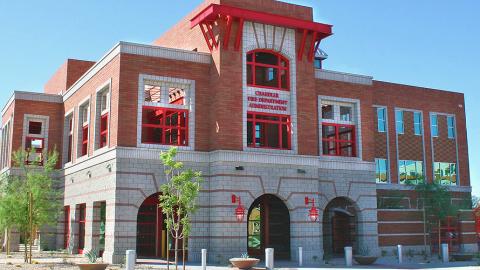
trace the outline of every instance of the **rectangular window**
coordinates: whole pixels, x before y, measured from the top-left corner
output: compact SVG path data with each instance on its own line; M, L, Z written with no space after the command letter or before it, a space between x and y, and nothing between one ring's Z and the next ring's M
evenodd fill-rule
M79 109L79 134L77 138L80 139L79 144L77 149L79 149L80 151L77 150L78 154L79 157L84 156L88 154L89 130L89 111L90 107L89 105L89 101L87 101L87 102L80 106Z
M11 121L9 120L3 127L1 130L1 144L0 148L1 152L1 169L2 169L9 166L10 164L11 150Z
M422 120L421 113L419 112L415 112L413 113L414 119L414 134L417 135L421 135L422 133Z
M79 236L78 243L78 252L79 254L83 254L85 244L86 216L86 204L81 204L77 206L78 212L79 210L78 219L78 238Z
M286 115L264 114L251 112L247 112L247 146L254 148L263 148L278 149L291 150L291 128L290 117Z
M388 182L388 178L387 174L388 170L387 169L388 165L387 164L387 160L385 159L376 158L375 160L376 168L376 183L386 183Z
M404 121L403 117L404 115L402 110L396 110L396 128L397 134L404 134Z
M95 149L99 149L107 146L108 142L109 113L110 105L110 95L109 86L107 86L97 93L97 102L95 116L95 129L94 140L95 144L94 145Z
M169 98L168 103L170 104L181 105L185 105L185 95L186 93L184 89L176 87L172 87L170 88L169 89Z
M334 106L332 105L326 104L322 104L321 109L322 107L322 119L334 120Z
M453 186L457 185L457 181L456 176L457 175L456 168L456 163L436 162L434 162L434 172L435 182L442 185Z
M35 164L42 165L43 163L44 138L26 137L25 148L26 153L27 151L27 155L25 163L28 164Z
M160 86L144 84L144 101L147 102L154 102L158 103L161 102L161 90Z
M432 114L430 118L431 126L431 136L434 137L438 137L438 121L437 116L436 114Z
M259 51L247 53L247 83L249 86L270 88L284 90L289 90L289 68L287 59L280 55L268 52Z
M69 248L70 232L70 206L64 206L64 249L68 249Z
M423 183L424 179L423 166L423 161L401 160L400 159L398 169L399 167L399 174L400 184L416 184Z
M31 134L37 135L41 135L42 133L42 122L33 121L29 121L28 133Z
M377 108L377 128L378 132L386 132L386 108Z
M328 123L322 123L322 143L323 155L333 156L356 157L356 148L355 125L348 125Z
M142 143L151 144L159 144L167 145L188 146L188 110L144 106L142 114L142 137L141 139Z
M346 121L350 122L353 121L352 116L352 107L348 106L340 106L340 120L342 121Z
M108 113L106 113L101 116L100 125L100 148L107 146L108 130Z
M455 138L455 132L454 121L454 117L452 116L447 116L447 122L448 134L448 138L452 139Z

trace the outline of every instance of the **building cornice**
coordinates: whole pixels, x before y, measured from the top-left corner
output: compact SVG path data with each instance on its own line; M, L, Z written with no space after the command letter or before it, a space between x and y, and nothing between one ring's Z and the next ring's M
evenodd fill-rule
M59 95L40 93L36 92L18 91L14 91L14 92L2 110L2 116L3 116L15 99L16 100L21 100L38 101L43 102L58 103L62 103L63 101L62 97Z
M356 84L371 85L373 84L373 77L370 76L354 74L341 72L322 69L316 69L315 72L315 79L330 80L344 82Z
M118 43L111 49L84 74L66 91L63 97L63 101L65 101L73 95L79 89L112 60L118 55L122 53L153 57L176 60L207 64L211 64L211 55L207 53L197 52L163 47L151 45L140 44L122 41Z

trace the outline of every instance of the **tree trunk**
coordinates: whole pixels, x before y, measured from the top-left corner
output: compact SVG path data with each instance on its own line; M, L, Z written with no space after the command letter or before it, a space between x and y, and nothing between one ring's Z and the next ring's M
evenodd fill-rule
M182 241L182 256L183 270L185 270L185 241L186 237L184 237Z
M33 195L34 194L30 193L29 204L30 205L29 210L29 228L30 232L29 243L30 248L29 253L29 262L31 265L32 261L32 247L34 234L33 229Z
M441 222L439 218L438 223L438 247L439 257L441 254Z
M427 238L426 233L427 235L426 222L426 218L425 207L423 206L422 208L423 212L422 210L423 220L423 230L424 234L423 232L424 244L424 251L426 255L427 253Z
M6 249L7 255L10 255L10 250L11 250L10 246L11 240L11 231L8 227L7 229L6 234L7 239L6 244Z
M169 248L169 237L170 239L169 235L170 233L167 227L166 234L166 251L167 269L168 270L170 269L169 256L170 251Z
M178 270L178 232L176 232L175 243L175 270Z

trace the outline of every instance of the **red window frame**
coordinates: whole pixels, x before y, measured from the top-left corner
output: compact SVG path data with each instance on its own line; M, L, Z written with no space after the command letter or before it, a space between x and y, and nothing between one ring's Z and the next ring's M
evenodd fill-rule
M164 130L160 142L146 141L143 140L143 135L141 141L145 144L156 144L165 145L188 146L189 143L188 140L189 129L188 131L189 117L189 111L185 109L167 108L163 107L149 106L142 106L142 135L144 134L145 130L151 128L160 129ZM160 124L144 123L143 114L145 110L153 110L162 111L168 117L173 114L178 113L185 113L184 126L182 126L181 122L179 117L176 125L168 125L166 120ZM177 139L177 143L167 142L167 132L172 130L178 130ZM181 134L182 130L184 132L185 142L183 143L181 139Z
M84 249L85 245L85 239L86 219L86 204L84 203L78 206L79 215L78 224L78 233L79 237L78 246L78 252L79 254L83 254Z
M104 113L101 117L100 122L100 148L101 148L105 147L108 143L108 113Z
M251 136L253 136L250 141L253 143L247 144L247 147L254 148L276 149L285 150L291 150L291 125L290 116L288 115L253 112L249 111L247 114L247 123L251 121L252 125ZM256 123L277 124L279 125L278 133L278 137L279 147L257 146L256 139ZM287 148L281 147L283 146L282 129L286 124L287 130ZM257 119L256 116L258 115L265 116L278 117L280 120L275 120ZM283 122L282 118L286 118L287 120ZM267 142L262 143L267 145ZM248 136L248 130L246 135ZM248 137L247 141L248 143Z
M356 134L355 125L342 124L332 123L327 123L323 122L322 125L322 133L320 134L322 137L322 144L330 142L334 142L335 144L335 154L325 154L323 151L323 144L322 147L322 155L327 156L336 156L351 157L355 157L357 156L356 145ZM345 127L353 129L352 130L352 140L341 140L340 137L340 133L339 131L341 127ZM341 155L341 143L351 143L352 145L352 155L350 156L345 156ZM326 126L331 126L335 128L335 137L331 139L329 138L324 138L323 135L323 128Z
M69 245L70 237L70 206L64 206L64 249L68 249Z
M31 150L29 147L30 144L31 146L31 141L34 140L41 140L42 142L42 147L40 148L36 148L35 153L40 154L41 159L40 160L39 165L43 165L43 153L45 140L44 138L40 138L27 136L25 140L25 150L27 153L26 159L25 162L28 166L29 165L33 163L28 160L29 159L29 155Z
M280 54L276 52L269 50L265 50L261 49L259 50L255 50L248 52L246 60L247 64L247 83L249 77L248 70L248 66L252 67L251 68L251 72L250 76L252 76L252 83L247 85L249 86L281 90L290 91L290 79L289 64L289 60ZM270 68L274 68L278 70L277 74L278 86L276 87L260 85L256 84L256 66ZM261 63L257 63L254 55L258 52L268 53L277 56L277 65L273 65ZM282 83L281 78L282 71L286 71L286 88L282 87ZM248 57L250 54L252 57L252 61L248 61ZM281 65L282 60L285 61L285 66Z
M82 149L81 156L83 156L87 155L88 149L88 132L89 126L90 125L86 124L82 127Z

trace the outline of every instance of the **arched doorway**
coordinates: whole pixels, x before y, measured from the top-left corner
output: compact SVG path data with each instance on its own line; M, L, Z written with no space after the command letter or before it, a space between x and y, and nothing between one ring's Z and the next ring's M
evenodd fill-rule
M264 252L265 248L274 248L274 255L276 259L290 259L290 218L288 209L282 200L275 196L270 194L266 194L258 198L254 201L249 209L247 222L248 226L247 232L248 236L247 243L249 256L260 258L264 258Z
M349 246L356 250L356 234L357 213L356 208L353 202L346 198L338 197L328 203L323 216L323 245L325 254L340 255L344 254L344 247Z
M166 257L166 228L163 221L164 218L160 208L158 206L160 193L156 193L145 199L139 209L137 217L137 240L136 249L138 257L142 258L162 258Z

